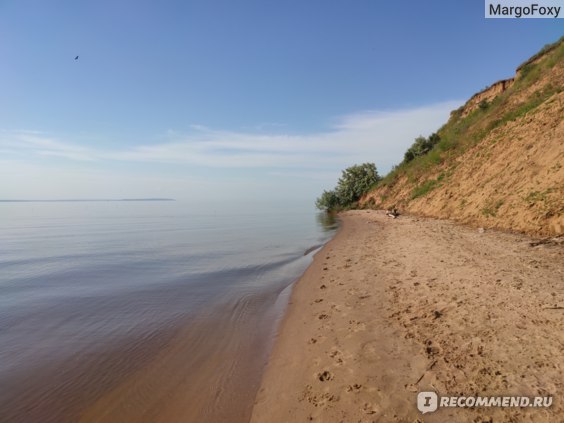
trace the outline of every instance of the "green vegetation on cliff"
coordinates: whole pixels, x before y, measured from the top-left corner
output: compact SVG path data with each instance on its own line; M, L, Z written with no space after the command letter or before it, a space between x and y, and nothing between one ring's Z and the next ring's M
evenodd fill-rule
M544 85L537 90L530 90L548 70L564 60L564 37L557 42L542 49L543 54L539 53L519 67L514 84L497 96L490 103L486 100L480 102L478 107L465 115L466 105L452 112L449 121L427 139L419 136L405 154L404 161L383 178L378 186L392 186L404 175L414 184L412 197L416 198L431 191L440 181L434 180L432 184L424 177L432 172L432 169L460 155L477 144L494 129L525 115L533 110L553 95L564 90L563 85L550 83ZM523 102L515 102L516 96L526 96Z
M367 191L358 190L349 196L342 196L341 181L335 190L326 192L317 201L318 207L328 209L356 207L383 208L397 207L408 212L442 218L449 218L486 227L513 229L539 234L564 234L564 105L564 36L559 41L544 48L537 54L518 67L514 78L499 81L473 96L465 105L453 111L447 123L428 137L419 136L406 152L402 161L383 178L376 177Z

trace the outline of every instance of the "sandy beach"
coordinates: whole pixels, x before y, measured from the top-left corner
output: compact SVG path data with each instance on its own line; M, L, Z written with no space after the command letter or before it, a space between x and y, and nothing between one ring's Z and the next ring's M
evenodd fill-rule
M564 390L564 247L557 242L538 244L527 236L461 226L451 222L407 216L391 219L384 212L363 210L343 213L339 233L316 256L313 263L295 286L255 403L251 420L255 423L298 422L557 422L564 416L562 397ZM417 410L416 399L419 391L435 391L441 396L499 395L554 396L550 408L442 408L424 415Z

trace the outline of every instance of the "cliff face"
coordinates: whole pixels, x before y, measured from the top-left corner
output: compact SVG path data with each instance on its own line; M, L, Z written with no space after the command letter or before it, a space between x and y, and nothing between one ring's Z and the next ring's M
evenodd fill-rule
M562 39L520 66L514 79L500 81L474 96L461 108L453 112L449 121L438 131L441 141L426 155L401 165L383 180L376 189L360 201L365 207L384 208L396 207L407 212L428 216L453 219L478 226L516 230L537 235L564 235L564 43Z
M462 110L461 117L466 117L472 112L480 107L480 104L485 104L482 102L491 102L493 99L513 85L514 77L509 79L501 80L493 84L482 91L476 94L464 105Z

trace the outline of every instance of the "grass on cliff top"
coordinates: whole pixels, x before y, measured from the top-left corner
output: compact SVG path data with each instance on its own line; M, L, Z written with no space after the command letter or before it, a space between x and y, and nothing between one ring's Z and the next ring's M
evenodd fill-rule
M452 159L459 156L480 142L491 131L523 116L535 109L553 95L562 92L564 88L558 83L547 83L527 97L523 102L513 105L511 99L536 83L558 63L561 67L564 62L564 36L559 41L546 47L526 62L520 68L514 84L504 92L493 99L492 103L484 102L475 110L466 116L462 117L464 106L452 112L449 121L442 127L437 132L441 139L428 154L420 156L409 162L403 162L397 166L372 188L393 187L401 177L405 176L415 187L411 196L411 200L423 196L439 185L437 179L433 179L428 175L435 174L439 165L448 164L451 168L457 165ZM536 59L541 58L543 53L547 55L539 61L533 64Z

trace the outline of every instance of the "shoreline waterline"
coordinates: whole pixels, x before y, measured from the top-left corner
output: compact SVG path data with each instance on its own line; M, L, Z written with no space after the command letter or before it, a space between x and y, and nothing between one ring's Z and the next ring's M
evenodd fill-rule
M194 214L175 202L142 204L118 203L33 204L10 204L0 209L4 216L0 240L5 252L0 258L4 271L0 279L0 375L0 421L137 421L248 421L275 328L286 306L288 289L305 269L313 253L303 254L331 236L331 225L321 227L314 214L244 213L239 216L226 213L210 216Z
M205 421L232 423L249 423L254 401L281 324L284 320L294 287L301 275L267 298L259 300L251 296L225 306L226 316L231 323L238 309L250 317L243 325L224 326L224 319L215 315L215 322L204 324L199 328L189 325L180 330L154 360L138 374L125 381L116 389L109 392L81 413L81 422L118 420L156 422L184 421L188 422ZM159 384L159 390L171 385L171 381L160 378L160 372L186 374L189 367L198 368L197 378L191 377L183 382L173 382L175 392L161 408L155 403L153 407L158 410L149 415L144 411L138 414L132 413L130 407L119 407L116 403L127 405L139 401L128 397L131 393L141 391L146 384ZM199 346L200 357L191 357L191 362L186 361L186 354L194 338L209 346ZM304 256L309 256L313 259L333 237L323 244L310 247L304 252ZM260 304L260 312L248 310L248 303ZM224 348L217 350L213 345L219 337ZM225 366L235 356L245 359ZM217 368L223 368L221 372L217 373ZM226 343L225 338L232 338Z

